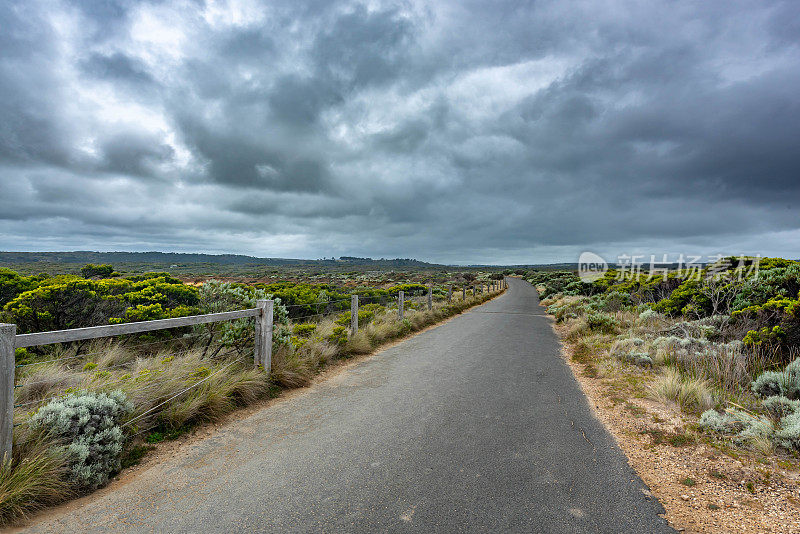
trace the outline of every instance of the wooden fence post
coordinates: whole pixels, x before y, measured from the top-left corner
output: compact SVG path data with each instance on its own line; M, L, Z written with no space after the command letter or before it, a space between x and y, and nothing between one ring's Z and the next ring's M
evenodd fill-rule
M265 311L267 305L266 303L266 299L260 299L256 301L256 308L260 309L260 314L255 317L255 329L254 352L254 366L257 367L262 363L264 349L266 345L266 323L267 319Z
M448 290L448 304L450 304L452 302L453 286L451 285L449 285Z
M400 321L402 321L404 317L404 291L399 291L398 296L398 317Z
M463 286L462 284L462 301L465 301L466 299L466 286Z
M428 305L428 310L432 310L432 284L429 284L428 287L427 301Z
M10 464L12 449L14 401L15 361L15 345L16 325L0 323L0 462Z
M356 335L358 332L358 295L351 295L351 335Z
M472 295L473 297L476 296L476 287L474 284L472 287Z
M273 343L274 301L270 300L259 299L256 306L261 310L261 314L256 317L256 342L254 359L256 366L260 364L268 374L271 372L272 348Z

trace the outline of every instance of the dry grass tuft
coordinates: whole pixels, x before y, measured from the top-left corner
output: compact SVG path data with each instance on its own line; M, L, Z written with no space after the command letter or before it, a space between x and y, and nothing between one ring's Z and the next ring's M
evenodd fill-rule
M50 505L56 504L73 495L73 491L67 482L66 475L67 469L64 457L43 434L24 431L15 433L11 463L0 464L0 523L5 524L27 516L31 513Z
M373 351L373 346L366 330L366 328L360 329L357 334L349 338L344 348L345 352L350 354L359 355L367 354Z
M655 380L650 388L653 395L658 400L675 402L685 410L701 412L713 408L715 404L714 396L706 380L699 378L684 377L677 369L667 368L661 377Z

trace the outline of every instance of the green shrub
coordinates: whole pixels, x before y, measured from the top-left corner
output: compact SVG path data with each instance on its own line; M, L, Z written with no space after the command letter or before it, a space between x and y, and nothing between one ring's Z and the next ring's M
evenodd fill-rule
M9 302L21 294L36 288L40 281L40 277L33 277L23 276L12 270L4 268L0 268L0 309Z
M295 335L300 336L306 337L311 335L316 329L317 325L313 323L299 323L292 326L292 331Z
M640 352L632 352L623 356L622 360L629 363L642 367L653 367L653 361L649 354Z
M753 393L762 397L767 397L783 395L787 388L787 377L784 372L776 371L768 371L763 373L752 382L751 387Z
M733 409L722 413L712 410L704 411L698 422L699 427L713 432L731 437L740 442L761 438L772 439L774 432L774 427L770 422L762 417L756 416L740 410Z
M274 300L273 317L273 323L276 327L273 336L273 342L278 345L289 344L291 335L289 327L288 311L279 298L275 298L264 289L234 283L222 282L214 279L204 282L199 291L199 308L204 313L212 313L223 312L255 307L258 300ZM214 339L218 339L223 346L241 346L250 342L254 335L254 321L247 319L236 320L196 327L198 331L202 332Z
M762 397L783 396L791 400L800 399L800 359L796 359L787 365L784 371L767 371L758 376L751 384L751 390L756 394Z
M603 333L614 334L618 333L620 325L616 319L604 313L591 313L587 315L587 324L591 330Z
M800 400L792 400L780 395L776 395L763 399L762 406L770 416L777 420L794 413L800 411Z
M4 311L19 328L20 333L76 328L126 321L156 319L186 315L194 312L198 301L198 290L160 272L146 275L139 275L126 279L89 280L72 276L63 276L39 279L34 287L19 294L4 306Z
M346 344L347 340L347 332L345 327L340 325L334 327L331 334L328 339L328 341L336 345L342 346Z
M105 484L111 475L120 469L120 455L122 451L123 433L119 425L120 421L133 411L133 406L120 390L108 393L81 392L51 401L32 416L29 422L31 429L45 431L60 442L62 448L68 459L71 480L80 490L93 490Z
M196 314L198 309L182 305L169 309L165 309L161 303L157 303L148 305L140 304L127 308L122 318L117 318L113 317L109 319L109 323L114 324L119 324L129 322L135 322L155 320L180 317Z
M800 412L794 412L783 417L780 422L780 427L773 437L776 444L786 449L792 450L796 450L800 449Z
M97 265L91 264L86 264L80 269L81 275L85 278L105 278L110 276L114 273L114 269L112 265L106 264Z
M21 333L84 327L107 323L109 318L121 315L126 307L120 298L112 293L111 288L102 282L80 279L53 280L49 283L40 285L34 289L23 293L7 304L4 309L9 314Z
M763 327L760 331L752 330L749 331L742 340L745 345L763 345L761 344L771 345L780 344L785 337L785 332L780 328L782 327L776 325L770 329L769 327Z
M16 348L15 351L15 361L17 364L26 363L30 361L32 354L25 348Z

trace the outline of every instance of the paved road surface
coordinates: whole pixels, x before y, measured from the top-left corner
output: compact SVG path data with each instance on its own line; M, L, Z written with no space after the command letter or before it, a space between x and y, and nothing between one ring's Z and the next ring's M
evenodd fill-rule
M644 486L604 428L592 415L580 388L559 355L559 345L531 285L512 278L507 294L393 347L308 390L225 427L121 487L74 510L30 526L33 532L497 532L572 532L645 533L672 532L660 516L661 504L645 498Z

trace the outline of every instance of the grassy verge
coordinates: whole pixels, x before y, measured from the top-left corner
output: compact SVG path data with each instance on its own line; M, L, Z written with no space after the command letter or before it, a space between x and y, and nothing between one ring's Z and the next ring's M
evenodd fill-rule
M421 330L501 294L496 292L468 296L463 301L455 295L451 304L439 299L429 311L425 303L407 301L404 320L399 321L396 308L376 305L364 306L364 322L356 335L349 336L344 314L310 322L284 325L285 335L273 346L273 367L270 375L252 366L252 346L246 342L228 344L212 343L215 337L189 333L166 344L159 341L132 346L123 342L97 341L81 347L81 353L49 353L45 359L22 369L16 389L14 457L0 468L0 522L8 524L44 507L60 502L81 492L72 481L63 443L55 436L30 427L27 422L44 406L69 394L121 391L132 404L132 411L119 423L123 434L122 467L136 464L154 443L176 437L201 424L215 420L239 408L287 389L305 386L330 363L336 360L370 353L382 345Z
M585 372L595 377L607 379L627 394L675 404L700 428L708 431L710 438L727 442L742 449L764 452L766 439L785 456L795 457L798 451L790 441L784 440L789 446L777 447L781 444L777 431L783 418L797 403L760 394L757 384L771 378L764 387L792 387L782 382L791 379L791 367L783 374L786 361L795 361L796 351L778 352L762 346L747 346L737 340L727 341L723 334L727 318L720 316L697 320L669 317L647 310L640 312L635 309L604 310L602 298L556 294L542 301L558 324L565 340L573 346L572 357L587 366ZM738 425L731 423L731 432L719 431L706 421L714 418L712 411L723 415L738 409ZM771 428L775 432L743 432L750 422L749 417ZM771 407L777 401L789 404ZM775 369L782 371L774 376Z
M542 300L562 337L570 364L601 419L612 432L635 468L667 510L667 516L673 525L695 532L797 532L800 527L798 492L798 455L796 441L791 440L794 430L786 427L786 417L799 403L778 396L762 396L754 385L766 381L766 387L790 387L792 369L784 370L797 354L777 351L761 346L749 347L726 338L725 321L719 317L699 320L668 316L618 304L605 297L570 296L557 292ZM778 372L777 381L770 382L760 377L775 377L770 372Z

